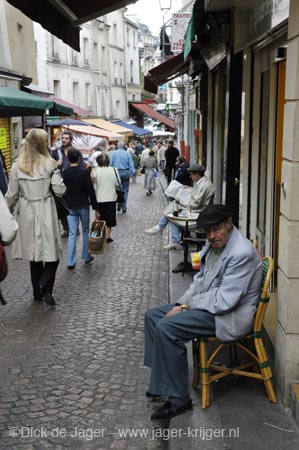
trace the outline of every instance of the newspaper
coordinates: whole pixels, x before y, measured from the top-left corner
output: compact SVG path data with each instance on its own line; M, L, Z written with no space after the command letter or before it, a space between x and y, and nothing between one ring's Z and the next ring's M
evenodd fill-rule
M181 203L185 205L187 205L189 202L191 196L192 188L188 187L185 186L173 179L165 191L165 195L169 198L173 198L174 199L178 197L179 198Z

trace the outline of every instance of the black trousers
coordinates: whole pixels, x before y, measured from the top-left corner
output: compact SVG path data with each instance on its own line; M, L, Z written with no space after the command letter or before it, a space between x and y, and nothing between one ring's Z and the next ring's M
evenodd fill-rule
M46 263L40 262L30 261L30 265L31 281L33 289L34 298L39 299L44 296L46 292L52 293L55 280L55 277L59 262L59 260L52 262L44 262Z

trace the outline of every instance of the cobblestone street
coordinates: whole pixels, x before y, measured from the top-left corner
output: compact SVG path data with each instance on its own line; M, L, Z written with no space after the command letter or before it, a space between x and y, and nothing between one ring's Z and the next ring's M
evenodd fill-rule
M66 269L66 239L63 240L64 252L58 271L54 292L57 305L54 309L45 304L33 301L29 273L29 263L24 261L9 261L9 275L1 286L7 305L0 308L0 331L1 353L0 380L1 391L0 414L0 450L85 449L103 450L114 449L159 449L163 442L140 437L130 438L121 436L121 430L137 428L151 431L152 424L149 419L152 406L143 396L148 386L149 370L143 366L143 314L148 307L168 300L168 253L162 250L162 236L145 237L144 229L157 223L165 204L160 184L153 197L147 197L143 188L143 178L139 177L137 184L131 184L127 214L117 214L118 226L113 231L114 242L106 245L104 255L96 255L94 263L87 267L80 261L73 272Z

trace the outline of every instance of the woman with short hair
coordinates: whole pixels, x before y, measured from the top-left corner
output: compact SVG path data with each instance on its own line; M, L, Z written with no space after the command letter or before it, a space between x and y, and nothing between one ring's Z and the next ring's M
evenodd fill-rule
M103 153L96 158L98 166L93 171L93 177L98 205L98 208L101 218L106 221L107 231L107 237L106 242L113 242L111 235L111 229L117 225L116 220L116 201L117 197L116 193L116 189L121 183L120 177L117 169L109 166L110 162L109 156Z
M152 150L150 150L148 155L144 160L143 166L145 169L145 173L144 188L147 189L146 195L150 196L153 192L151 191L155 190L156 186L155 175L155 170L157 170L157 161L155 156L155 152Z

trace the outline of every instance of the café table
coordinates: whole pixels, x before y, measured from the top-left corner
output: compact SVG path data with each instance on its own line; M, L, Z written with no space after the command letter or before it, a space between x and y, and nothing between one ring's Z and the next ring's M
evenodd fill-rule
M184 239L190 237L190 230L195 229L196 227L196 222L198 217L198 213L194 213L186 211L178 213L178 216L174 215L175 211L173 211L167 215L169 221L173 223L182 229L183 235L183 262L179 263L177 272L182 272L182 276L188 270L192 270L192 266L188 259L188 255L189 245Z

